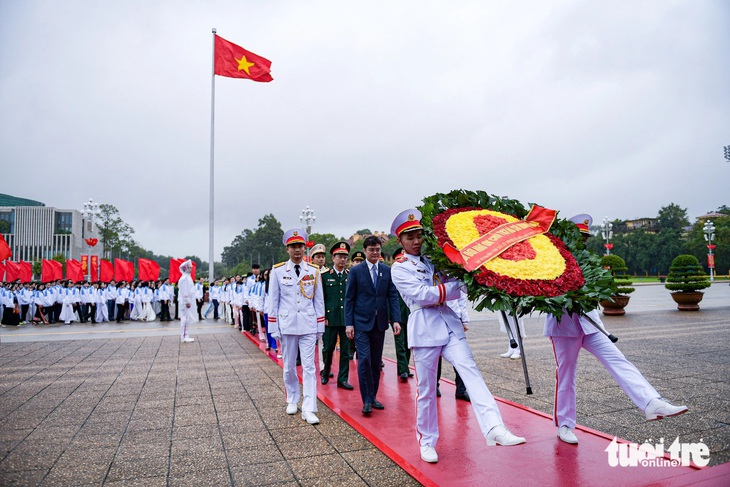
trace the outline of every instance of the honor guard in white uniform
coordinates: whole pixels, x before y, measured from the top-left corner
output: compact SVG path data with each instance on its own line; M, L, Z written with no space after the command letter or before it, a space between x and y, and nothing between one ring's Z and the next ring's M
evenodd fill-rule
M302 418L310 424L320 423L317 415L315 349L316 343L323 333L325 317L321 276L317 267L304 261L304 251L307 235L302 229L291 229L284 233L283 241L290 257L288 261L275 265L270 274L269 294L267 300L270 334L281 342L283 363L283 376L286 392L287 414L296 414L300 394L299 383L296 371L297 350L300 352L303 376Z
M563 442L577 444L578 440L573 431L576 423L576 381L578 356L581 348L585 349L596 357L606 368L638 408L645 412L646 419L651 421L681 414L689 409L685 406L675 406L661 399L659 394L632 363L627 360L613 342L586 318L578 315L566 313L559 318L552 315L546 317L544 335L552 340L556 362L556 388L554 410L554 423L558 428L557 435ZM589 229L593 218L586 214L580 214L568 219L577 225L585 240L590 234ZM596 309L586 315L599 325L603 326Z
M194 338L189 336L189 327L194 320L195 288L191 275L192 269L192 262L188 259L179 266L181 276L178 282L179 294L178 296L180 308L179 317L180 315L180 324L181 328L180 335L181 342L194 342Z
M462 282L450 278L436 271L428 258L421 255L423 237L420 212L414 208L402 212L394 219L390 232L396 235L399 243L404 249L405 254L394 262L391 273L393 282L410 310L407 328L408 345L412 350L418 385L416 401L417 405L417 416L416 431L422 459L431 463L438 462L438 456L435 449L439 435L436 394L438 361L441 356L453 365L465 383L478 424L488 446L498 445L515 445L526 442L524 438L513 435L504 425L498 407L477 366L466 340L461 319L446 302L461 298Z

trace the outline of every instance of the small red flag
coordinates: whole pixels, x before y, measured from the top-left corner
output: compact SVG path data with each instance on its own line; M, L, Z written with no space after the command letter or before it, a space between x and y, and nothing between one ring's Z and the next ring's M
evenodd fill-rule
M62 265L59 261L43 259L42 261L41 282L47 283L56 280L62 279Z
M20 262L15 262L8 260L6 263L6 282L12 282L21 277L21 267Z
M145 281L154 281L159 278L160 266L155 261L143 258L139 258L138 263L139 279Z
M114 279L114 269L113 265L110 260L101 259L100 264L100 278L99 276L100 281L107 283Z
M180 265L188 259L170 259L169 279L173 283L177 283L182 275L179 269ZM196 278L196 263L192 260L192 269L191 276L194 282Z
M2 235L1 233L0 235L0 261L3 261L11 257L12 253L11 249Z
M84 280L84 276L80 262L74 259L70 259L66 261L66 279L75 281L75 282Z
M32 266L30 262L24 261L20 261L20 278L22 283L28 283L32 281L33 277Z
M249 79L259 82L271 82L273 79L270 73L272 62L247 50L216 35L215 34L214 66L215 64L214 74L227 77Z
M126 281L128 282L134 280L134 266L133 262L127 261L120 259L115 259L114 265L115 269L115 279L117 282L122 281Z

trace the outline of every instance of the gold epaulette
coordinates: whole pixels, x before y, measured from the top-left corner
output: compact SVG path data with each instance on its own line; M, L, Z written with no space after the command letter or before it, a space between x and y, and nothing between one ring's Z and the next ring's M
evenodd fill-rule
M309 262L308 265L313 267L317 269L319 269L319 266L316 264Z
M320 269L320 270L321 273L325 273L331 270L328 267L324 266Z
M281 262L273 266L273 268L277 268L287 263L286 262L286 261L282 262Z

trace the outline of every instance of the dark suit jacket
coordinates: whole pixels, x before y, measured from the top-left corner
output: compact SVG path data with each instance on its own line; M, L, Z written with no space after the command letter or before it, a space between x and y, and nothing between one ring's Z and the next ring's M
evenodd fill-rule
M355 330L370 331L377 324L378 330L385 331L389 325L389 317L394 322L400 322L400 309L398 299L398 292L391 279L390 268L382 263L377 263L378 275L377 291L373 285L367 262L366 261L353 267L349 272L345 296L345 326L354 326Z

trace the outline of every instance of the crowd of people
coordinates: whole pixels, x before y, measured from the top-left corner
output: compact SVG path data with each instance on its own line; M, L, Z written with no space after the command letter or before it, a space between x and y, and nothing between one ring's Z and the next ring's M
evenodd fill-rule
M180 266L182 277L175 287L168 279L151 282L94 282L8 283L0 289L3 326L31 321L36 323L79 322L172 320L171 305L175 303L175 318L181 317L181 342L195 341L187 334L190 321L206 319L212 311L214 320L222 319L242 332L255 336L282 359L287 414L297 414L301 400L302 419L311 424L319 424L317 413L316 345L322 340L322 364L319 381L325 386L334 375L331 370L336 345L341 349L336 387L351 391L355 389L349 382L349 360L357 359L358 383L365 417L386 407L377 397L381 372L383 345L386 331L391 328L395 338L399 380L406 381L413 376L408 365L412 356L416 372L416 436L423 461L438 462L436 446L439 437L437 397L442 357L455 368L458 398L470 402L487 445L514 446L527 441L509 431L476 363L465 337L469 320L463 283L440 272L421 251L423 236L418 209L408 209L396 216L391 229L402 247L393 255L393 266L384 265L381 241L373 235L365 239L363 252L350 253L348 242L338 242L329 249L333 268L324 267L327 251L323 245L315 245L306 256L306 232L297 228L285 232L283 241L290 259L265 270L255 264L249 274L214 280L208 287L202 278L193 283L189 259ZM588 316L547 316L544 333L553 343L556 359L555 423L559 440L576 445L576 373L578 352L582 347L596 356L650 421L684 413L687 407L668 404L608 338L587 322L601 322L595 310ZM525 335L523 322L501 324L511 341ZM587 235L590 221L589 215L578 215L573 219L581 232ZM521 350L510 347L502 357L520 359ZM301 365L302 379L301 387L296 368Z

